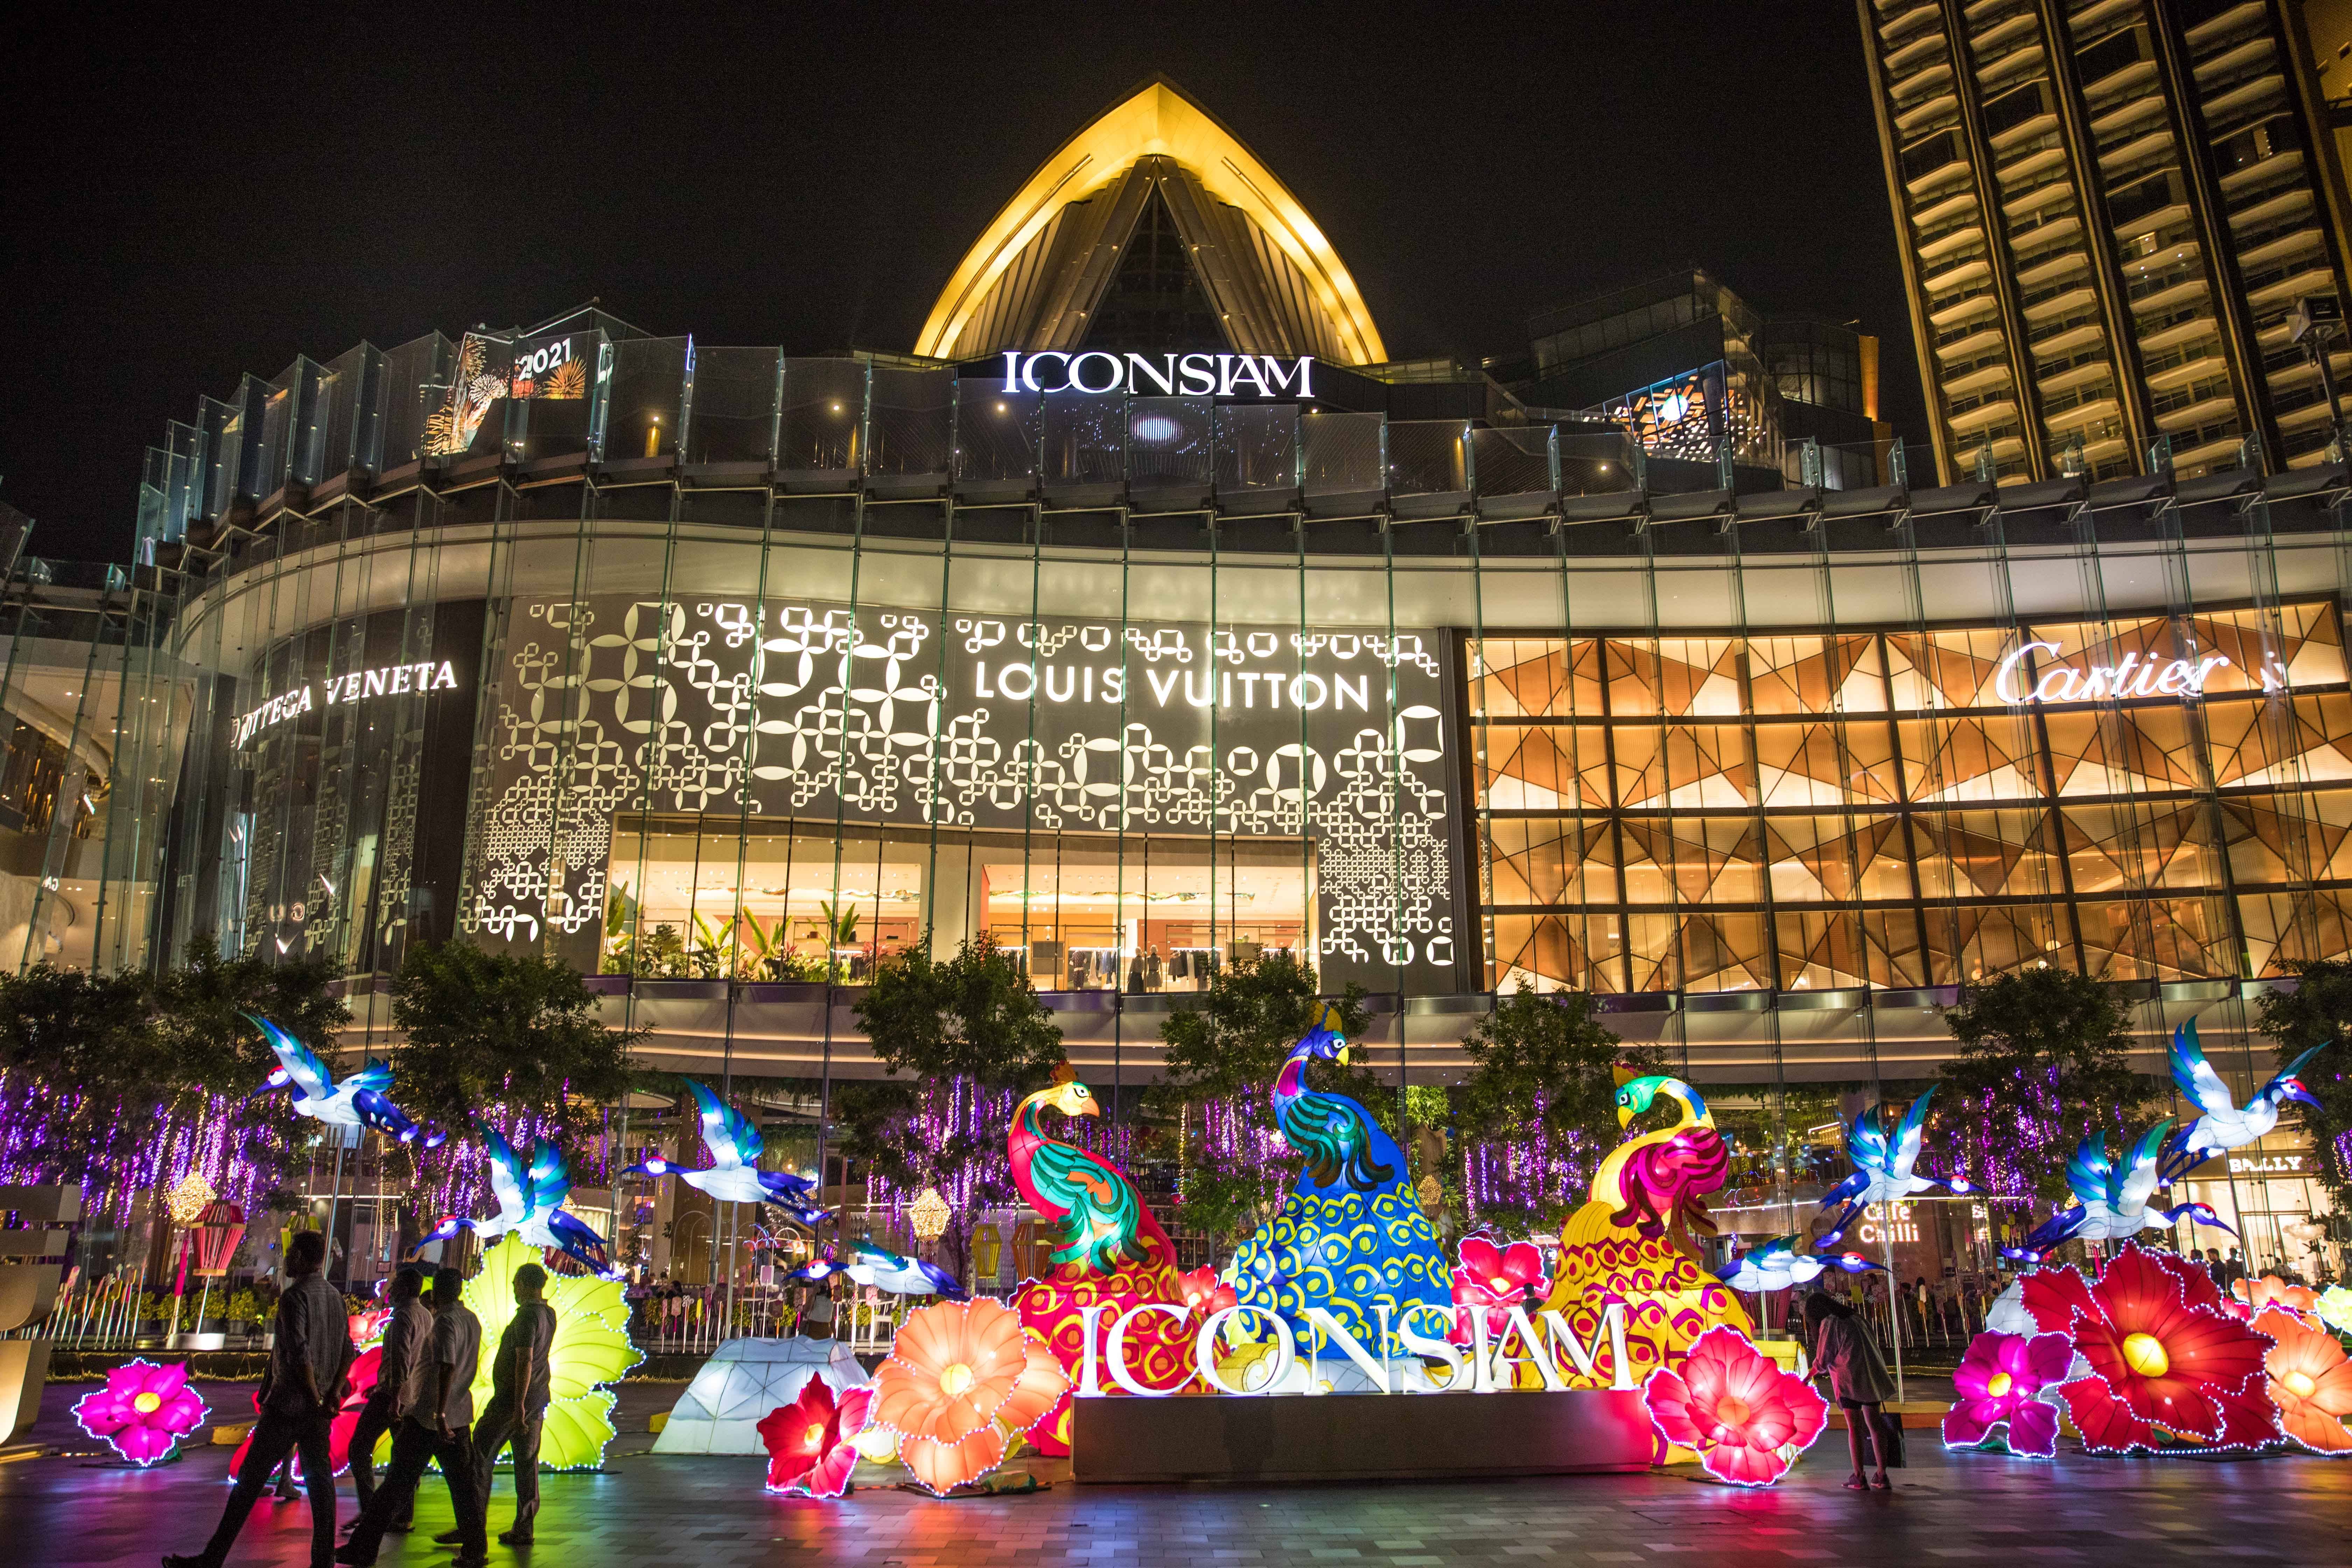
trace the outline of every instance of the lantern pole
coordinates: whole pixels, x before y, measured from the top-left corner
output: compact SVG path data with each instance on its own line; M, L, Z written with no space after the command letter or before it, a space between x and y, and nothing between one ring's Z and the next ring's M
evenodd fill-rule
M1902 1341L1903 1335L1903 1306L1900 1300L1900 1282L1895 1268L1892 1239L1895 1208L1891 1199L1882 1205L1881 1233L1882 1247L1888 1277L1887 1299L1890 1310L1890 1335L1894 1352L1898 1403L1906 1399Z
M341 1181L347 1130L337 1125L334 1129L336 1147L330 1209L326 1228L327 1254L322 1270L323 1276L331 1280L333 1261L332 1250L340 1200ZM345 1278L348 1283L348 1262Z
M168 1348L179 1333L180 1312L184 1297L187 1245L188 1239L186 1228L183 1226L180 1229L178 1255L176 1262L174 1293L171 1322L164 1342Z

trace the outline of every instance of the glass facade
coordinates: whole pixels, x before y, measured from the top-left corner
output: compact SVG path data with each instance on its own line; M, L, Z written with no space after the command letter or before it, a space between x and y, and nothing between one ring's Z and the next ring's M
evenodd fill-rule
M2004 626L1711 637L1488 637L1470 645L1472 738L1490 985L1621 991L1950 987L2021 964L2054 963L2106 980L2181 982L2271 973L2283 954L2275 909L2290 872L2282 810L2326 841L2352 824L2352 788L2316 788L2277 800L2277 764L2306 783L2352 783L2352 715L2335 605L2313 601L2282 607L2274 646L2253 610ZM2099 668L2118 669L2128 696L2110 707L2067 701ZM2341 927L2342 898L2327 893L2326 924Z
M331 952L356 978L394 972L408 942L459 935L562 957L680 1059L751 1048L786 1075L848 1053L845 995L884 957L987 934L1066 1013L1074 1052L1149 1066L1161 1011L1225 964L1285 949L1372 994L1398 1069L1442 1072L1496 989L1580 987L1602 994L1628 1035L1661 1038L1727 1072L1832 1073L1941 1052L1933 1005L1990 972L2046 962L2142 990L2158 1016L2227 1011L2289 959L2346 952L2352 744L2338 605L2346 535L2326 500L2242 486L2230 498L1856 493L1828 514L1647 489L1631 436L1417 421L1285 403L1006 392L994 373L698 346L576 326L522 348L383 355L443 383L310 374L320 429L373 429L423 395L443 400L383 462L305 487L275 458L184 519L145 581L117 584L113 642L78 654L87 759L146 757L134 812L107 766L76 891L21 882L109 956L139 963L203 935L266 952ZM16 702L25 834L68 853L55 808L74 736ZM539 360L590 364L570 434L516 378Z

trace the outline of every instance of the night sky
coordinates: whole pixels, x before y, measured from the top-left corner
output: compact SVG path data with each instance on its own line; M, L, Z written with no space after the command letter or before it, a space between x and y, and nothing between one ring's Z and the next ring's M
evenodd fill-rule
M590 299L649 331L815 353L854 346L905 351L953 264L1024 177L1065 138L1155 70L1198 97L1294 189L1352 270L1394 357L1520 352L1529 312L1696 262L1760 306L1853 319L1885 342L1885 416L1915 440L1926 430L1855 12L1834 0L1776 6L1692 0L1666 6L1092 6L1082 10L887 7L427 8L157 10L106 26L71 6L16 25L0 76L14 131L0 209L7 279L0 315L0 499L36 517L37 553L117 561L126 555L142 449L247 370L269 379L300 352L323 361L364 339L387 349L433 328L525 324Z

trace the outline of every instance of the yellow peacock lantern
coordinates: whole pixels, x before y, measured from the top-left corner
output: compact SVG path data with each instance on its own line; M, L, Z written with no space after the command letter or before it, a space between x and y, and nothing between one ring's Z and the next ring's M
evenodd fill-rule
M1611 1302L1625 1304L1625 1349L1635 1384L1660 1367L1678 1364L1702 1332L1723 1324L1752 1336L1753 1323L1732 1290L1703 1268L1694 1237L1716 1234L1703 1195L1722 1189L1727 1170L1728 1152L1704 1100L1689 1084L1665 1075L1639 1075L1621 1067L1615 1100L1621 1128L1651 1109L1661 1095L1674 1100L1681 1111L1674 1124L1631 1138L1610 1153L1593 1177L1591 1198L1564 1226L1548 1309L1558 1310L1589 1343ZM1616 1373L1613 1352L1602 1347L1592 1377L1572 1377L1577 1385L1606 1387Z

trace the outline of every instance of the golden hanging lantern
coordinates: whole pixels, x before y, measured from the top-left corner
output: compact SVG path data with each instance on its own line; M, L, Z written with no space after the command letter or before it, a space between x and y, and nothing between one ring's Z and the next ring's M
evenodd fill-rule
M948 1203L935 1187L928 1187L908 1205L907 1213L917 1239L927 1242L936 1240L944 1233L950 1213Z
M183 1227L195 1224L217 1195L215 1188L198 1173L192 1170L165 1194L166 1210L173 1223Z

